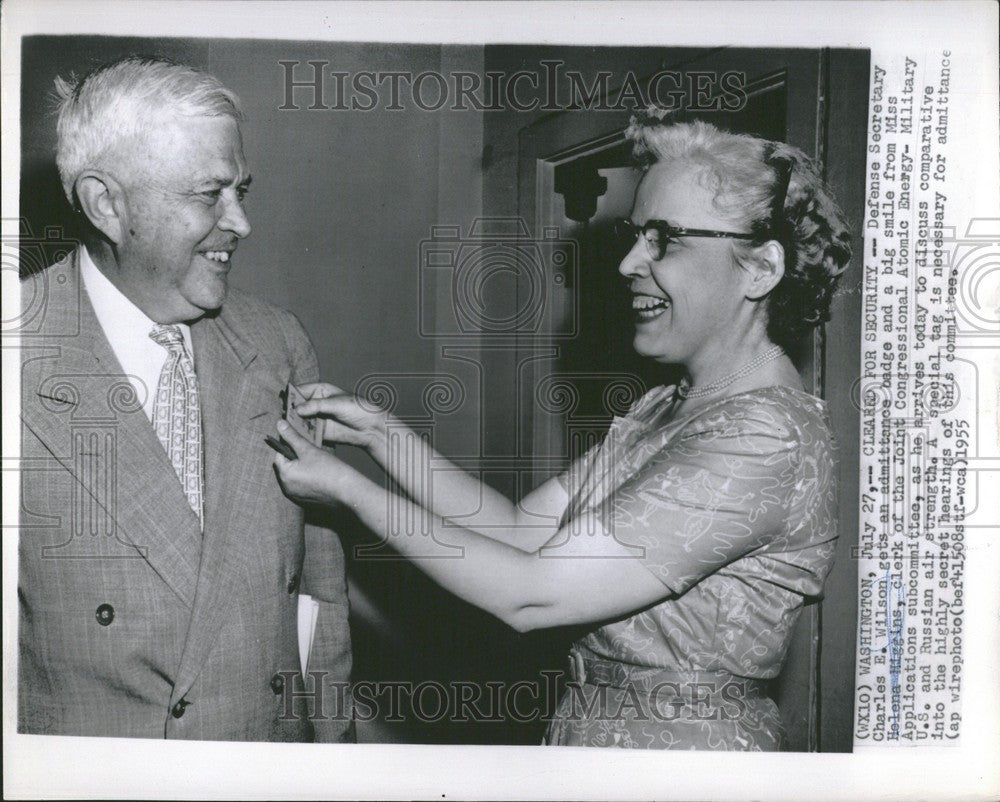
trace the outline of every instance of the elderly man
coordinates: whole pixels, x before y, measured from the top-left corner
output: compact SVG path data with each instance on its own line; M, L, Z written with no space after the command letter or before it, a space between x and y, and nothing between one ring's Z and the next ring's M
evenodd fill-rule
M165 60L129 57L99 68L72 86L60 81L57 162L65 192L81 219L83 245L21 288L26 300L43 310L42 322L22 337L22 498L19 588L19 730L30 733L228 740L351 740L344 692L351 661L343 555L336 537L303 526L302 510L282 495L272 471L272 456L264 440L282 410L280 395L285 386L317 380L317 357L294 315L227 287L238 243L251 232L242 201L251 181L241 144L239 99L212 76ZM308 683L299 671L308 660Z

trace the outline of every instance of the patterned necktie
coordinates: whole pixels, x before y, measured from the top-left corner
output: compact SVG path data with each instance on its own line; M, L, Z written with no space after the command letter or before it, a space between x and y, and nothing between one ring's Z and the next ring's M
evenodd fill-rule
M203 448L200 402L193 362L186 349L182 333L176 325L158 325L150 333L150 338L167 350L168 356L160 375L153 410L152 422L158 437L168 455L180 481L192 510L198 515L202 530L204 526L203 499L204 495Z

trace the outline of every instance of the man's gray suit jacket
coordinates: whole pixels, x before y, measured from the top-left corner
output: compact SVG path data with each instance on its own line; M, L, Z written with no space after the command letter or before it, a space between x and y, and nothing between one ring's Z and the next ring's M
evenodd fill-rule
M24 733L229 740L350 740L354 735L341 701L352 663L343 552L332 532L303 526L303 512L280 492L272 467L272 454L264 441L282 412L279 394L288 382L305 383L319 378L315 353L294 315L232 289L221 311L191 325L202 407L205 450L205 528L202 534L171 464L99 324L81 282L76 252L22 283L21 491L19 585L19 730ZM299 591L313 595L320 605L306 688L299 673L297 613Z

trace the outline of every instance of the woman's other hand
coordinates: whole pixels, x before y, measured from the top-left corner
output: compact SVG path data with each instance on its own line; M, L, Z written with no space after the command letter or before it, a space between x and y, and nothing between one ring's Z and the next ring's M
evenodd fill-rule
M277 429L283 439L290 445L297 455L297 459L290 459L280 454L275 454L274 465L278 479L284 493L298 502L330 505L342 502L348 494L347 489L350 483L358 474L330 452L317 447L300 435L284 421L277 421Z
M348 444L361 447L373 454L385 444L388 413L360 400L355 396L331 384L316 383L302 385L298 387L309 400L296 406L296 413L305 418L316 418L323 426L323 437L325 441Z

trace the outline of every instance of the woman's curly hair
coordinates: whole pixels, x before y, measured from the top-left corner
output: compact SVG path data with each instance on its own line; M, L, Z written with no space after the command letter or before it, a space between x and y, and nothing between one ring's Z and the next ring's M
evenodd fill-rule
M778 142L723 131L704 121L666 123L653 111L632 119L626 135L634 142L634 156L644 168L657 161L683 160L703 168L703 175L714 195L716 208L736 225L755 235L752 241L734 244L735 258L743 261L753 248L769 240L777 240L785 249L785 275L768 296L768 337L786 350L796 345L810 329L830 319L831 298L851 257L850 232L846 221L822 179L813 161L798 148Z

